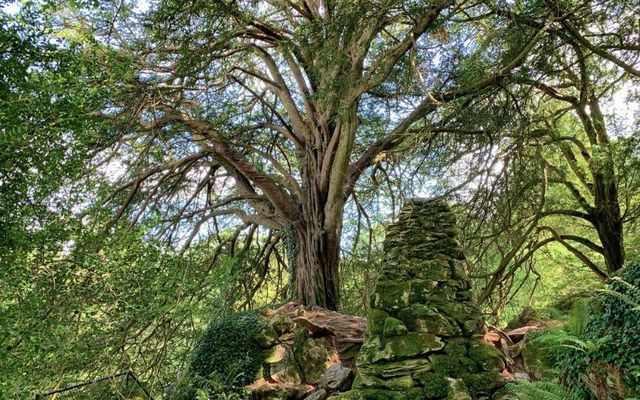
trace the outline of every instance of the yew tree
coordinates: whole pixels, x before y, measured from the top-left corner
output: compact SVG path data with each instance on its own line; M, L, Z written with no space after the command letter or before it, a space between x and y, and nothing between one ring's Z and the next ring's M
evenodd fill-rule
M103 8L102 13L74 11L71 19L82 34L89 32L95 46L105 46L129 60L130 80L121 82L121 93L102 114L114 122L112 145L103 149L101 163L119 162L125 172L113 178L119 188L108 197L115 219L134 224L155 218L165 227L154 232L183 246L211 237L224 241L222 222L239 221L239 229L259 227L277 232L286 242L290 254L291 296L305 304L337 309L339 302L339 257L344 209L364 173L396 148L422 145L421 139L436 132L433 127L442 123L440 109L465 106L492 90L503 78L519 69L553 23L553 15L543 25L523 29L482 3L461 1L339 0L204 1L166 0L151 4L148 13L136 13L124 3L113 9Z
M634 243L626 244L625 236L634 240L633 230L638 216L638 176L637 171L638 131L632 117L612 107L612 96L632 110L639 100L633 89L624 97L624 89L637 87L640 77L640 49L637 45L639 13L637 1L615 1L567 2L543 1L511 7L494 7L495 12L509 16L523 27L542 27L550 14L559 22L549 29L544 46L528 58L527 67L503 81L504 92L497 101L510 117L512 125L485 133L502 138L502 168L497 169L468 203L473 222L467 231L467 247L478 276L487 281L479 300L494 296L507 303L512 288L517 291L517 273L536 275L535 256L555 244L597 278L605 280L622 269L635 255ZM624 26L613 24L617 20L630 22Z

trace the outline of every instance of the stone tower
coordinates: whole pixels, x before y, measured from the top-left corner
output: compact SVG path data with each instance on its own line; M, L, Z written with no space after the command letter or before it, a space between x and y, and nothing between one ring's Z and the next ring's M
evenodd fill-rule
M353 390L339 396L340 400L363 400L478 399L488 396L500 384L500 373L504 366L500 353L483 340L484 326L483 316L473 300L465 259L459 241L459 233L453 213L444 201L415 199L408 202L402 209L398 221L388 227L384 247L385 255L384 266L372 297L365 339L357 360L358 374Z

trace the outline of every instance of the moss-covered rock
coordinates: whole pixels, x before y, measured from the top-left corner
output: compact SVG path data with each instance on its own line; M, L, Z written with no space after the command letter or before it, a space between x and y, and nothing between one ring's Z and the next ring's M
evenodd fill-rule
M412 388L400 391L401 390L389 390L369 388L365 389L354 390L330 397L326 400L419 400L423 398L422 389L418 388Z
M360 352L358 359L361 364L365 365L382 361L388 361L405 359L425 354L442 349L445 345L440 338L432 334L416 332L410 332L404 335L386 338L381 338L377 337L366 340Z
M450 339L447 343L445 347L445 354L453 356L466 356L468 348L469 342L466 338L453 338L455 339Z
M358 364L365 365L378 362L378 361L386 359L386 353L381 352L383 348L382 343L382 336L374 336L369 338L365 338L365 340L362 346L358 355Z
M371 376L375 376L384 379L407 375L415 376L417 374L429 371L432 369L431 362L427 359L411 359L407 360L404 360L392 362L388 362L379 364L372 364L361 367L361 371L367 373L360 375Z
M379 335L383 334L385 320L389 317L389 313L383 310L375 308L371 308L367 315L368 326L367 330L370 335Z
M269 364L272 364L277 363L283 361L286 357L287 349L282 345L276 345L270 349L268 353L269 355L265 358L265 362Z
M407 203L400 212L399 221L388 228L385 243L385 267L380 276L373 295L367 333L357 361L358 372L353 391L343 396L340 400L383 399L443 399L462 400L478 398L479 394L489 393L497 383L495 379L503 362L486 348L471 342L475 337L482 336L484 328L483 315L473 302L466 264L458 239L460 233L455 225L455 217L445 202L415 200Z
M502 380L501 375L497 371L493 370L494 371L485 371L472 374L465 374L461 377L463 382L470 392L477 394L487 394L500 385Z
M430 358L432 365L434 371L449 377L453 377L457 378L464 374L469 373L477 372L478 368L472 360L464 356L441 354L431 355Z
M411 304L424 302L427 299L434 294L439 284L437 280L414 279L412 282L410 296L410 302Z
M260 329L253 335L253 339L263 348L267 348L276 345L279 335L274 326L269 323L264 319L261 319L260 325Z
M417 332L410 332L405 335L386 339L384 350L387 354L386 359L393 360L406 358L421 355L440 350L444 348L444 343L441 338L432 334Z
M425 399L440 399L444 398L448 395L449 391L449 385L445 375L435 372L424 375L424 382L423 391Z
M303 385L285 385L273 386L267 384L255 387L252 391L251 396L246 398L265 400L293 400L305 398L306 389ZM229 398L225 396L220 398ZM219 398L218 396L213 398Z
M372 307L385 310L395 310L409 305L409 302L411 290L411 281L378 281L373 297L373 302Z
M404 398L402 392L398 391L393 391L374 389L365 389L361 391L359 399L366 400L395 400L399 398Z
M306 328L299 327L294 330L294 337L293 352L296 366L303 380L309 383L318 383L326 369L327 349L318 341L310 337Z
M403 335L407 332L407 327L399 320L395 318L391 317L387 317L384 322L383 331L383 336L388 337Z
M327 349L314 339L309 338L303 347L299 361L299 365L304 372L304 377L306 382L313 383L319 382L320 379L326 370Z
M493 346L485 342L482 338L478 337L471 344L468 350L468 357L472 360L481 368L485 371L502 371L505 367L503 357L499 350Z
M432 258L430 259L415 259L408 261L411 266L412 274L415 278L414 280L418 282L423 282L427 289L432 285L432 282L443 282L449 280L453 276L447 259L440 259Z
M293 332L294 328L295 328L295 324L291 318L287 315L283 313L275 313L269 320L269 324L279 337L285 334Z
M447 396L447 400L473 400L468 388L465 386L464 382L460 379L455 379L447 378L449 385L449 391Z
M385 386L386 388L403 390L412 388L414 386L414 382L411 375L403 375L392 378L385 381Z
M425 304L417 303L398 311L396 315L410 330L418 332L429 333L441 336L455 336L460 334L461 330L457 325L455 321L438 312L437 308Z

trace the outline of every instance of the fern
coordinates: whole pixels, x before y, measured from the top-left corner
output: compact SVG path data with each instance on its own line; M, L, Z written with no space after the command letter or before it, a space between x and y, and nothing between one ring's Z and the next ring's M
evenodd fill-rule
M575 394L567 391L563 386L558 383L547 381L539 381L535 382L523 381L518 381L507 385L507 392L513 396L518 400L579 400L579 397Z
M568 348L582 352L586 352L592 350L594 345L591 341L584 340L565 331L560 329L550 329L543 334L531 340L532 343L539 344L544 348L552 349L563 348Z
M569 313L569 317L567 323L567 331L573 335L579 337L583 335L588 322L592 314L591 303L590 299L581 299L575 302Z

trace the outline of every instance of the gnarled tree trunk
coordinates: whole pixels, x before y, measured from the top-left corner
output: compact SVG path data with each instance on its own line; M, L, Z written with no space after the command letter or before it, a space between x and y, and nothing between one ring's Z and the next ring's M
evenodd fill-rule
M298 253L297 264L294 269L295 298L304 305L317 305L332 310L337 310L339 305L339 276L338 272L339 258L339 240L316 226L307 226L307 229L298 230Z
M624 264L623 221L618 200L617 186L614 181L613 167L612 162L608 162L604 167L606 174L600 173L594 174L595 190L594 189L595 205L592 214L593 224L597 232L602 245L603 253L608 275L614 273L622 268Z

